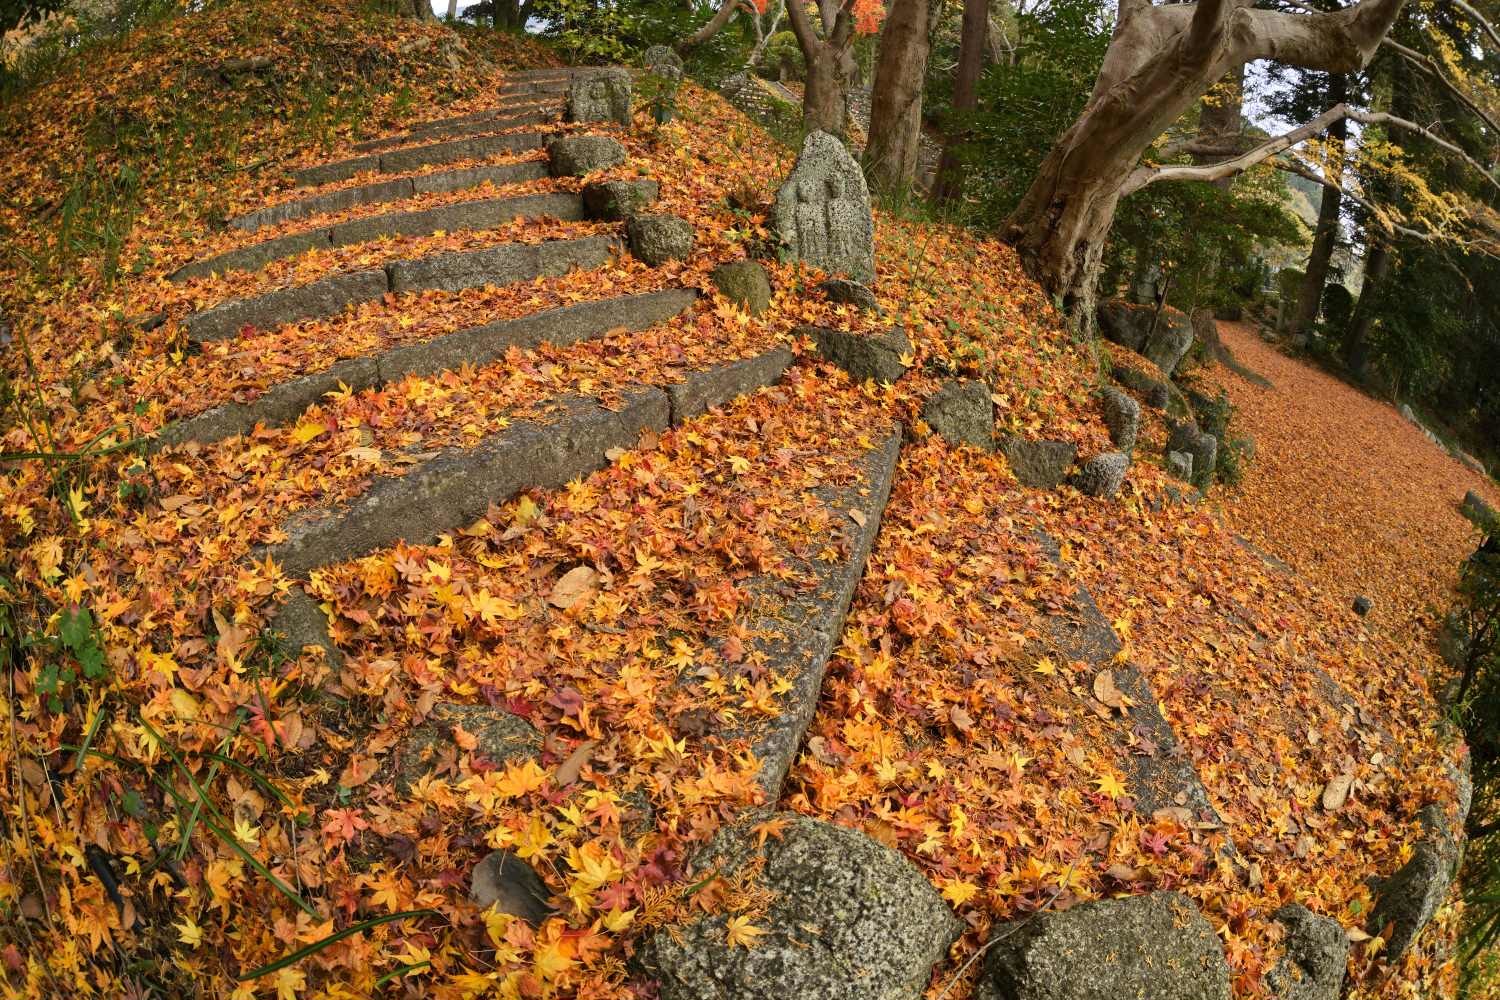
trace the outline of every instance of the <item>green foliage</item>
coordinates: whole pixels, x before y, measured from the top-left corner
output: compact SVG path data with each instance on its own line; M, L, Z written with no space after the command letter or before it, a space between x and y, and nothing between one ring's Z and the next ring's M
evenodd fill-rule
M1020 17L1020 32L1027 41L1014 65L999 64L988 69L980 80L978 110L969 120L949 120L949 127L969 129L972 139L959 151L966 168L966 221L988 229L997 226L1018 203L1057 137L1072 124L1085 104L1110 39L1111 26L1099 17L1099 7L1093 0L1059 0ZM934 110L940 114L947 108L940 95ZM930 72L937 73L937 60L929 61Z
M1253 456L1253 441L1234 433L1234 419L1237 411L1224 390L1220 389L1216 396L1211 397L1190 389L1187 394L1195 419L1200 429L1213 435L1220 443L1216 455L1215 474L1219 482L1236 487L1243 479L1246 465Z
M50 711L57 713L64 711L67 699L85 682L97 682L106 676L106 665L98 631L92 615L86 608L72 607L62 612L57 636L40 636L36 642L36 648L44 657L37 674L35 690Z
M806 68L805 59L794 33L790 31L781 31L771 37L763 53L761 69L764 76L775 79L784 78L801 81L805 78Z

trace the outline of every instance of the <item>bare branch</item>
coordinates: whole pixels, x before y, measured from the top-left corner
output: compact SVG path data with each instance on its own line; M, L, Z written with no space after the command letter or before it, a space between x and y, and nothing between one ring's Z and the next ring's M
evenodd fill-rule
M1354 72L1364 67L1372 57L1402 8L1405 0L1362 0L1356 5L1329 13L1296 14L1246 8L1238 12L1246 25L1245 61L1263 58L1311 69L1335 73Z
M728 23L739 9L741 4L741 0L723 0L718 10L709 21L696 31L679 42L677 48L681 50L685 50L705 42L716 34Z
M1342 103L1329 109L1307 123L1282 135L1273 138L1233 158L1209 164L1145 166L1136 168L1127 179L1121 191L1122 198L1152 183L1170 180L1188 180L1213 181L1233 176L1281 152L1322 132L1335 122L1351 115L1351 108Z
M1480 27L1488 36L1492 43L1500 48L1500 32L1471 5L1463 0L1452 0L1453 5L1460 10Z
M1406 60L1409 64L1433 77L1448 90L1450 94L1495 133L1500 134L1500 125L1451 79L1443 71L1435 59L1401 44L1387 37L1384 44Z
M1378 211L1375 206L1361 196L1338 183L1316 172L1300 161L1289 157L1276 156L1269 160L1269 164L1280 170L1294 174L1321 186L1340 191L1341 195L1366 210L1374 222L1389 235L1403 235L1426 242L1435 242L1438 238L1437 234L1413 229L1395 224Z

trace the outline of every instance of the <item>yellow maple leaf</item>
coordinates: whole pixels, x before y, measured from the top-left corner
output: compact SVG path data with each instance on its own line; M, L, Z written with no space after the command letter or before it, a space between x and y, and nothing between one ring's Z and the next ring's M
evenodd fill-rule
M728 945L732 947L739 946L748 949L753 947L759 938L765 934L765 930L752 924L750 915L741 915L729 918L726 924L726 937Z
M966 880L956 880L949 881L941 887L941 893L947 900L955 906L962 906L975 896L979 891L979 887L973 883Z
M1094 783L1100 792L1113 799L1117 799L1126 793L1126 788L1111 772L1097 779Z
M202 943L203 929L190 917L185 917L184 921L173 925L179 932L179 941L193 948L197 947Z
M327 432L327 427L322 421L308 421L300 424L289 435L295 444L304 444Z

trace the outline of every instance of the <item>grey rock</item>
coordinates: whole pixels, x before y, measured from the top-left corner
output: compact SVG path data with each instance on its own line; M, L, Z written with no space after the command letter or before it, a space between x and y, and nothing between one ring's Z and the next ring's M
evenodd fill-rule
M656 44L647 48L642 57L642 64L647 71L660 76L680 78L684 68L684 63L680 55L666 45Z
M1194 463L1194 457L1192 453L1184 451L1168 451L1166 458L1166 468L1170 475L1185 482L1191 482L1193 477Z
M726 940L726 915L708 916L658 932L647 945L646 965L659 977L661 1000L835 1000L916 1000L928 983L933 965L943 958L962 926L927 880L906 858L859 832L787 812L776 817L787 822L781 836L765 838L763 846L746 823L721 831L694 862L695 873L731 877L759 855L764 861L756 882L772 895L767 914L756 923L767 931L753 948L730 946Z
M538 926L553 912L549 902L550 892L537 872L519 856L507 850L497 850L484 857L471 874L471 897L483 908L488 909L493 906L497 911L518 917L533 927Z
M1072 479L1073 485L1086 495L1105 498L1114 496L1120 488L1130 465L1130 457L1120 452L1109 452L1094 456L1084 463Z
M234 337L245 327L268 330L284 323L336 315L353 303L377 299L390 290L387 275L383 270L368 270L338 275L305 285L275 291L248 299L232 300L189 316L185 322L190 340L197 343Z
M1464 496L1464 501L1458 509L1462 515L1468 519L1478 528L1484 529L1495 523L1500 517L1496 513L1496 508L1490 506L1490 502L1474 490L1469 490Z
M1388 934L1385 953L1392 962L1404 955L1446 899L1452 881L1458 853L1440 839L1428 839L1418 843L1409 861L1391 877L1382 883L1367 926L1368 932L1374 935Z
M581 177L593 172L619 165L625 161L626 151L618 141L608 136L594 135L574 135L555 139L547 146L552 176L572 176Z
M865 285L844 278L834 278L821 283L818 287L830 302L853 305L862 310L869 311L878 311L878 303L874 293Z
M1115 363L1111 373L1115 381L1126 388L1140 393L1145 397L1147 405L1158 410L1165 410L1169 407L1171 393L1169 387L1161 381L1151 377L1141 370L1124 364Z
M638 259L651 266L659 266L673 260L685 260L691 253L696 240L693 225L685 219L670 214L641 214L632 216L626 223L627 237L631 251Z
M1177 892L1157 892L1145 895L1079 904L1065 911L1040 913L992 929L993 946L986 956L975 994L976 1000L1124 1000L1129 997L1156 1000L1229 1000L1230 976L1218 938L1191 900Z
M922 410L922 419L938 434L950 443L956 445L967 444L985 451L993 451L993 405L990 388L986 383L976 380L947 380L925 403Z
M269 624L270 633L283 638L278 639L282 655L294 660L306 647L315 646L323 650L328 665L336 669L343 664L343 656L330 637L326 617L318 604L299 587L293 587Z
M1174 372L1191 347L1194 339L1194 334L1191 323L1187 316L1177 310L1169 308L1163 311L1154 331L1148 337L1142 353L1170 376Z
M435 705L425 720L404 737L395 748L395 787L404 795L422 778L440 766L468 753L454 741L454 729L459 726L476 740L475 752L496 767L528 758L539 759L542 749L542 737L527 721L504 710L488 706L441 703Z
M1317 915L1299 904L1282 907L1273 916L1286 928L1285 955L1266 976L1266 985L1271 995L1279 1000L1336 1000L1340 997L1348 959L1349 943L1345 930L1337 921Z
M1097 316L1100 333L1107 339L1138 353L1143 353L1154 310L1148 307L1136 305L1117 299L1103 302L1098 307Z
M1131 397L1119 389L1112 387L1106 387L1100 392L1104 419L1112 441L1119 450L1128 454L1134 449L1139 429L1141 413L1139 404Z
M1399 414L1410 423L1419 423L1418 418L1409 404L1404 403L1399 406Z
M659 185L655 180L642 180L629 181L621 180L588 183L583 187L582 196L586 212L590 218L607 221L622 221L639 213L654 203L659 197Z
M1018 481L1024 486L1040 489L1055 489L1064 481L1076 458L1077 448L1072 442L1045 440L1029 440L1011 435L1002 440L1001 449Z
M413 178L400 178L351 187L265 207L230 220L231 227L250 231L317 214L340 212L362 205L398 200L414 194Z
M1464 668L1469 654L1470 638L1461 614L1456 610L1446 615L1439 636L1439 651L1445 662L1456 671L1460 671Z
M833 275L842 274L867 286L875 280L874 227L868 188L861 167L837 138L819 130L807 135L792 172L776 195L771 226L780 244L782 260L802 260Z
M789 349L778 347L754 357L724 364L689 374L682 382L667 387L671 408L671 421L674 426L704 413L711 408L727 403L740 396L777 382L795 358Z
M379 154L368 154L363 156L311 166L293 171L292 177L296 185L306 187L317 186L347 179L363 172L379 170L381 158Z
M809 336L814 340L819 354L847 372L856 382L863 382L870 379L887 384L895 383L907 372L908 366L902 359L910 356L913 348L902 327L893 327L878 335L859 334L827 328L807 326L797 330L799 335Z
M762 314L771 306L772 291L766 271L759 263L751 260L742 260L719 265L710 273L710 279L722 294L754 316Z
M1195 486L1205 490L1212 485L1216 473L1219 442L1213 435L1202 431L1191 421L1181 421L1171 429L1167 446L1168 452L1177 451L1185 452L1193 456L1193 472L1191 481Z
M289 235L233 250L184 265L169 276L175 282L238 270L257 270L275 260L330 247L330 232L327 228Z
M1362 617L1368 615L1373 608L1373 603L1369 597L1361 595L1356 597L1353 603L1353 609L1355 613Z
M630 73L623 68L615 67L578 75L572 82L568 96L568 119L574 122L613 122L623 125L631 124L632 83Z
M1461 450L1456 450L1453 454L1456 459L1470 471L1483 475L1487 475L1488 473L1486 468L1482 462L1474 456Z
M626 393L618 410L606 410L593 401L567 397L558 401L558 411L546 419L517 421L468 450L450 450L413 467L406 475L377 478L366 493L341 510L312 510L295 516L284 525L286 540L256 552L257 559L272 558L290 575L301 576L318 567L363 555L403 540L420 545L482 517L491 503L502 502L524 488L555 488L604 466L609 449L633 447L644 430L667 430L671 408L666 394L653 388Z

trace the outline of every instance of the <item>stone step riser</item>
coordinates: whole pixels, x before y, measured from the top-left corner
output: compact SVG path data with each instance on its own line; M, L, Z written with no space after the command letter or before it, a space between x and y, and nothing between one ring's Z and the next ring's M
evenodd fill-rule
M360 206L401 200L418 194L447 193L479 186L487 182L497 185L526 182L547 177L549 172L545 161L526 161L518 163L494 164L376 182L295 200L257 210L229 221L229 226L249 231L315 215L344 211Z
M208 443L251 431L258 423L268 426L290 422L341 384L357 393L409 375L430 375L471 364L477 366L496 361L512 348L528 349L546 343L562 346L600 337L613 330L639 331L678 315L693 305L698 293L690 289L674 289L624 298L581 303L509 321L502 321L471 328L417 344L400 346L375 356L342 360L326 370L272 387L251 403L229 403L168 426L153 440L153 450L190 441Z
M379 478L364 495L339 512L313 511L296 517L284 527L289 539L257 552L255 559L273 558L289 576L302 577L318 567L357 558L402 541L422 545L479 519L492 504L505 502L524 489L554 489L603 467L612 448L634 448L642 432L662 432L674 424L671 390L643 386L626 394L619 410L604 410L596 401L574 397L557 400L561 413L551 419L518 421L470 449L442 454L400 476ZM724 378L720 367L688 376L695 397L713 407L777 381L794 360L786 348L775 348L752 365L735 362L736 378Z
M355 144L350 148L360 152L372 152L386 150L421 141L480 135L528 125L555 122L561 117L562 105L556 101L520 103L504 108L507 114L492 113L469 121L458 121L415 128L404 134L363 141Z
M345 180L364 172L395 173L407 172L422 167L524 152L542 148L549 137L539 133L529 132L470 137L325 163L293 171L292 177L297 186L310 187Z
M509 244L475 251L443 254L389 264L383 268L338 275L308 284L276 291L248 299L232 300L191 315L184 321L190 342L197 343L231 338L246 326L266 331L284 324L338 315L351 305L380 298L387 293L432 289L454 291L487 285L505 285L563 274L575 267L590 268L601 266L620 245L612 236L594 236L570 240L559 240L535 245Z
M308 232L293 234L234 250L183 266L169 277L175 282L236 270L255 271L274 261L313 250L344 246L394 236L424 236L439 231L491 229L519 218L550 216L565 221L580 221L585 217L582 199L578 194L555 192L471 201L410 212L391 213L337 224Z

